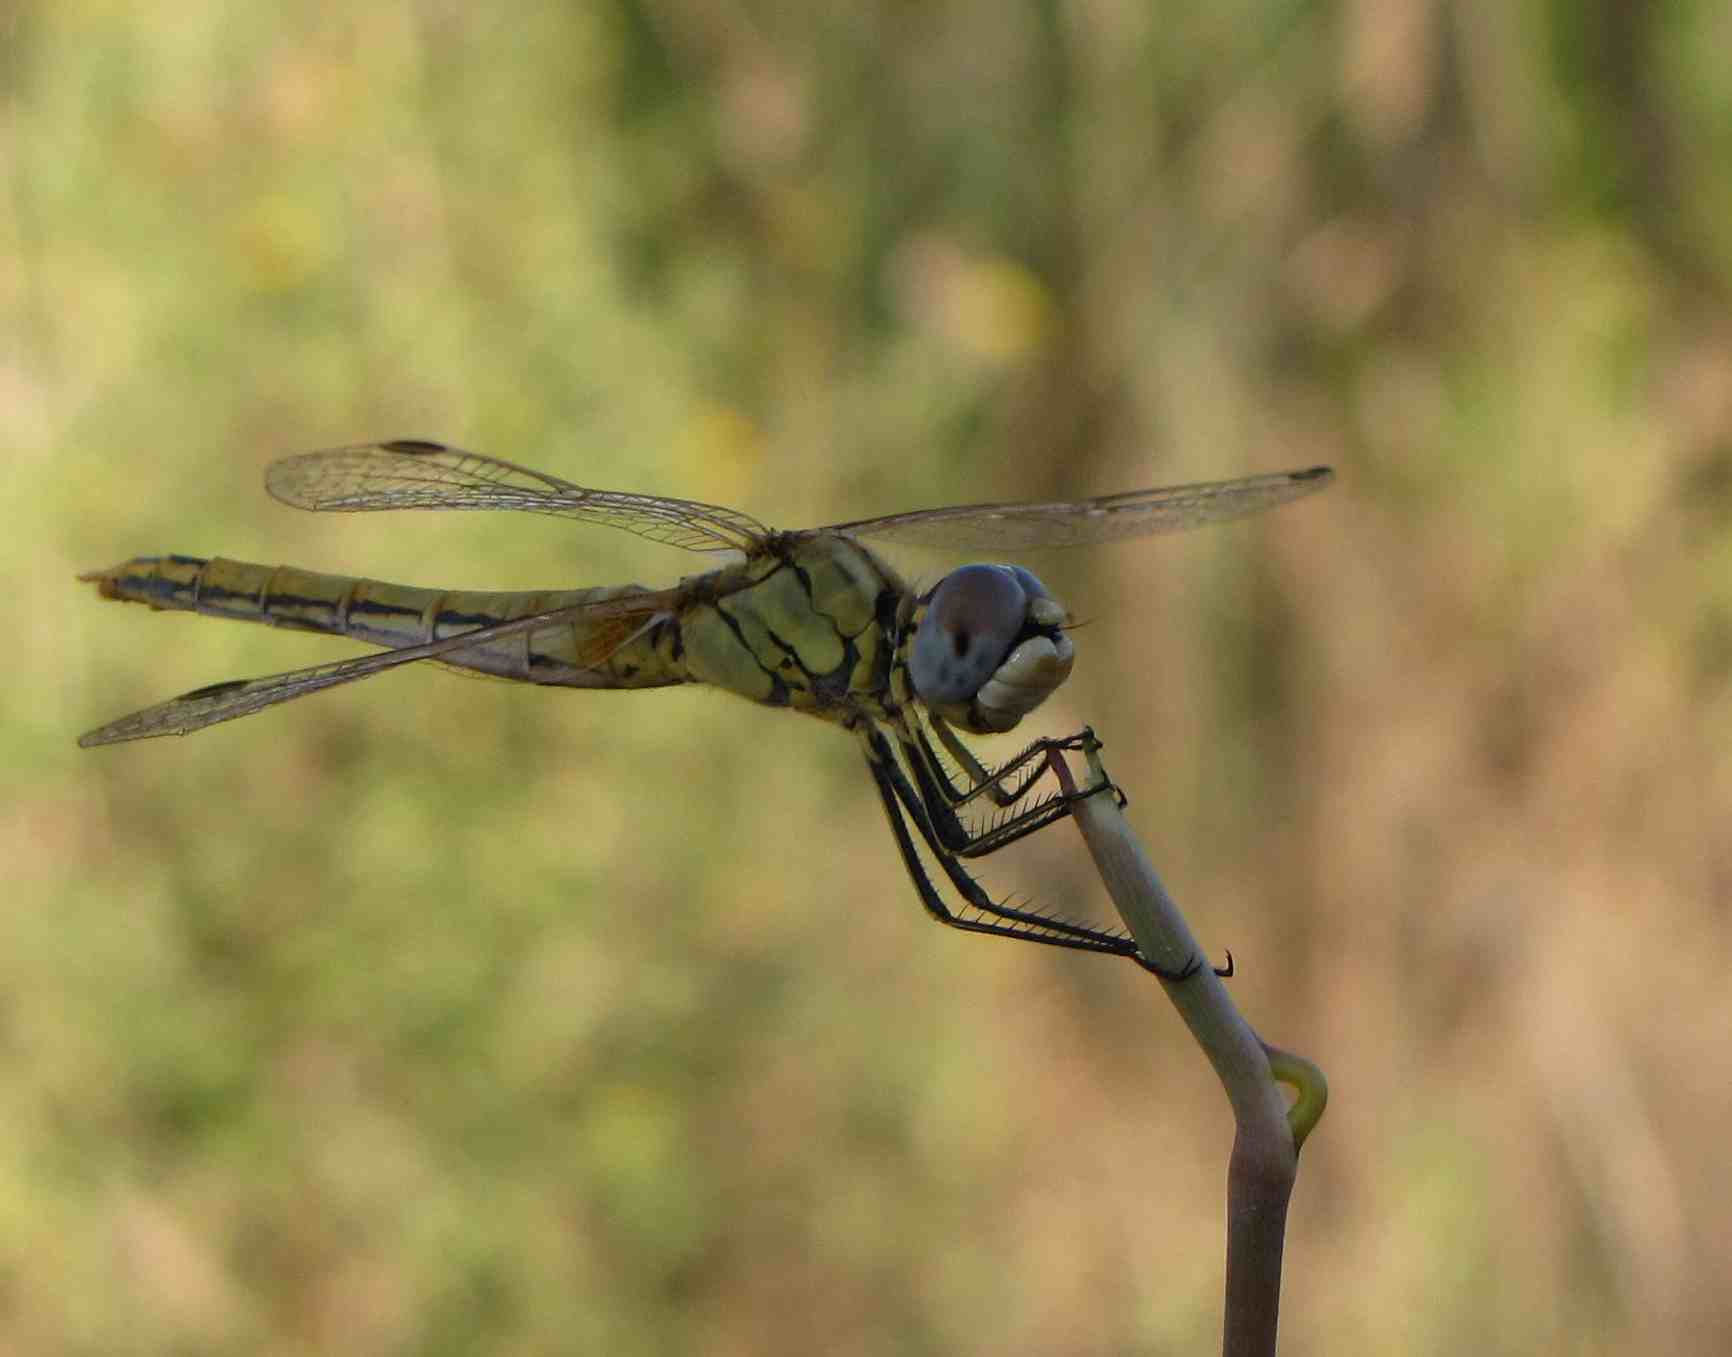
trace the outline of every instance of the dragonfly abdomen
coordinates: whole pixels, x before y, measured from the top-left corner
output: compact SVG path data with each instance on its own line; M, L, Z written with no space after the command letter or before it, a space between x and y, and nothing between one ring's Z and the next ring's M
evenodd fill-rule
M313 632L343 635L386 648L413 646L534 614L647 592L639 585L581 590L522 592L452 592L224 559L169 555L140 558L81 577L96 584L102 597ZM670 619L665 627L649 626L621 643L602 663L578 661L589 637L582 621L554 624L440 657L449 666L524 682L593 688L653 687L690 681L676 658L677 629Z

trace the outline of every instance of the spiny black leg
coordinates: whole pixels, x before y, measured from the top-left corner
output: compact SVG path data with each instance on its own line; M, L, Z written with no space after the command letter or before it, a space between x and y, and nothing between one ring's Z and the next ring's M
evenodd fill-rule
M937 840L920 799L899 768L887 740L877 730L865 734L868 762L907 869L929 914L938 921L963 930L1019 938L1055 946L1126 956L1136 955L1135 942L1127 936L1104 931L1058 917L993 901ZM949 880L971 908L991 918L979 919L959 917L939 897L922 865L902 813L912 820Z
M949 853L966 858L983 857L1069 815L1074 798L1055 793L1046 795L1013 813L996 817L982 827L972 828L962 822L953 803L936 783L919 750L903 740L905 759L915 778L920 798L926 810L935 835ZM1018 796L1026 796L1036 777L1025 779Z
M1139 966L1164 980L1176 983L1189 979L1201 970L1203 964L1200 958L1194 957L1178 972L1166 970L1150 960L1139 951L1131 955L1131 959ZM1231 978L1235 973L1234 959L1228 949L1226 966L1222 967L1211 967L1213 974L1221 978Z
M957 833L968 837L942 798L926 799L916 792L897 763L888 740L876 729L861 730L867 760L906 868L928 914L938 922L963 931L1008 937L1062 947L1128 957L1157 977L1176 984L1199 972L1203 963L1196 958L1180 971L1169 971L1140 954L1131 936L1102 930L1054 916L993 901L955 859L937 834L930 811L946 815ZM971 841L972 855L983 855L1069 814L1070 804L1110 789L1123 805L1123 793L1108 780L1094 786L1043 802ZM956 915L937 892L920 859L903 814L910 818L950 881L971 908L990 918L969 918ZM1047 755L1050 764L1053 751L1100 747L1087 727L1076 736L1036 743L1030 750ZM920 754L903 743L916 778L922 773ZM1214 970L1220 976L1233 975L1233 961L1229 952L1226 967ZM926 777L923 790L934 795L937 790Z
M967 779L961 786L953 781L941 757L929 741L925 730L916 726L916 737L921 755L932 771L934 779L952 805L960 805L970 798L985 796L998 806L1007 807L1020 800L1033 780L1041 775L1042 769L1036 768L1019 779L1013 786L1007 788L997 779L1000 775L980 767L972 768L958 760L959 769Z
M1034 741L1008 761L988 771L941 719L933 716L930 721L970 782L960 788L952 781L918 721L906 718L901 722L903 743L907 745L911 734L937 787L951 807L960 807L983 795L1005 809L1021 800L1037 780L1050 770L1049 752L1081 750L1100 747L1089 727L1075 735L1061 738L1043 737ZM1003 785L1006 778L1031 764L1035 765L1009 789Z
M1138 952L1131 957L1136 964L1161 979L1173 983L1178 983L1187 980L1199 972L1203 966L1201 960L1194 956L1183 968L1176 972L1167 970L1146 957L1142 953Z
M906 869L928 914L937 922L961 930L1029 938L1035 941L1058 941L987 921L960 918L947 906L937 892L920 860L895 789L884 764L876 757L868 757L868 763Z
M903 737L902 742L906 759L920 789L920 799L926 807L928 839L935 838L945 852L957 852L966 848L973 838L956 814L951 800L942 795L935 784L933 771L918 748ZM885 757L890 760L888 741L884 739ZM893 763L889 766L894 775L897 771ZM884 737L874 734L875 741Z
M980 829L970 830L958 818L955 808L970 799L980 788L958 797L946 779L941 787L936 779L944 775L921 755L932 753L917 727L921 748L911 745L906 734L900 736L908 766L913 772L935 834L949 852L965 858L984 857L1067 816L1074 801L1110 790L1121 808L1127 803L1122 791L1109 780L1067 795L1051 794L1013 814L998 818ZM1018 799L1024 797L1039 777L1053 769L1055 752L1099 747L1091 730L1087 728L1071 737L1037 740L1010 762L986 775L992 786L1008 772L1037 758L1040 766L1021 780L1016 789Z
M1120 787L1108 779L1104 778L1099 782L1071 793L1061 793L1060 798L1067 804L1074 804L1105 792L1111 793L1119 809L1125 808L1128 804L1128 799Z
M1062 796L1048 795L1015 814L999 817L976 831L968 842L955 850L958 857L975 859L987 856L1070 815L1071 802Z
M1035 760L1044 751L1042 742L1037 740L998 768L988 770L941 718L929 714L929 721L966 780L962 787L952 782L938 752L933 748L921 723L915 720L904 723L914 734L931 770L950 803L958 806L983 795L1001 807L1010 807L1023 798L1029 787L1046 771L1045 764L1037 764L1008 788L1003 785L1004 779Z
M961 793L955 804L963 804L979 795L986 788L998 788L1007 775L1030 763L1037 765L1017 784L1014 797L999 804L1007 806L1022 798L1030 787L1042 776L1054 770L1054 754L1069 752L1097 752L1103 747L1091 727L1085 726L1078 733L1064 737L1043 737L1034 741L1011 760L989 772L983 772L981 785ZM1113 784L1113 790L1121 809L1129 803L1122 790ZM1079 795L1092 795L1102 788L1097 786L1086 790ZM957 747L966 748L957 741Z
M1092 738L1092 731L1060 740L1038 739L1003 766L986 773L975 760L970 759L980 779L966 790L953 785L917 720L899 721L898 737L938 838L950 852L969 857L982 856L1068 814L1068 806L1050 797L977 833L963 826L955 811L983 794L1007 809L1026 797L1036 782L1051 769L1052 751L1085 747L1080 741ZM1003 786L1004 779L1029 763L1036 765L1008 790Z

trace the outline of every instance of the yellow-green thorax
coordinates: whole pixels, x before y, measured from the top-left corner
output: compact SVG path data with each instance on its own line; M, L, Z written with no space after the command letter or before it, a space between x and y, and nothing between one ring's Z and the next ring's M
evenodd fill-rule
M888 695L897 613L907 591L891 569L867 548L848 538L828 533L795 533L774 538L767 551L742 564L687 581L692 597L679 613L680 658L691 679L720 687L767 705L782 706L846 724L857 715L883 716Z

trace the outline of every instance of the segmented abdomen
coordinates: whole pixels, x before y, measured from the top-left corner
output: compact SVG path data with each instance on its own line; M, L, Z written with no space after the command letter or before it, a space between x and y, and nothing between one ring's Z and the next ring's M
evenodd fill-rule
M172 555L140 558L82 577L96 583L103 597L302 630L344 635L387 648L415 645L542 612L647 592L640 586L533 592L455 592L414 588L375 581L222 559ZM651 687L688 681L671 659L677 652L677 622L670 617L623 644L601 664L583 668L577 662L586 634L581 620L553 625L440 657L451 666L521 681L583 687Z

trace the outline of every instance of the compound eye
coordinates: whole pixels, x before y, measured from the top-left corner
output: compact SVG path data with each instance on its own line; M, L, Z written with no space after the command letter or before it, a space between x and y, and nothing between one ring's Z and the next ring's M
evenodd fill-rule
M1001 567L1012 575L1021 585L1028 599L1051 599L1051 595L1039 578L1022 566L1013 564Z
M1002 664L1024 626L1030 596L1013 570L993 565L969 565L951 572L934 590L910 652L909 671L917 694L928 703L940 707L969 702Z

